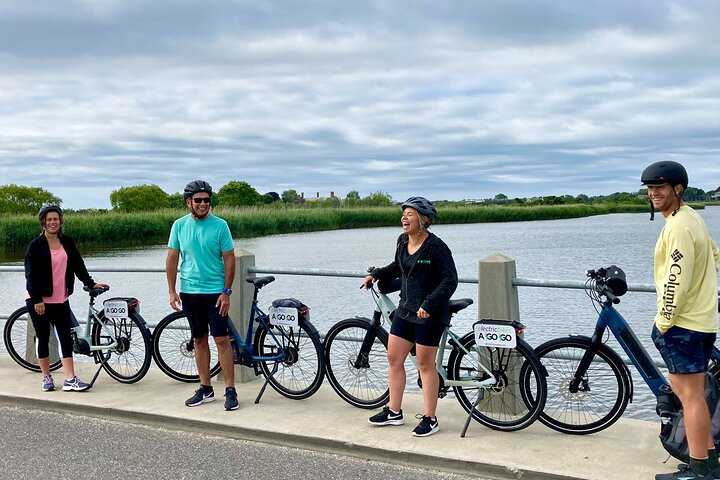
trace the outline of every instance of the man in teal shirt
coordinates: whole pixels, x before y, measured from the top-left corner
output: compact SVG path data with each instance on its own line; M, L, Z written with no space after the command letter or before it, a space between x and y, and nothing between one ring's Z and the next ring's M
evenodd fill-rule
M236 410L239 406L234 381L234 362L228 334L228 313L235 270L234 243L226 221L210 213L212 194L212 187L204 180L194 180L185 187L184 196L190 212L173 223L168 244L166 267L170 304L172 308L186 313L191 329L194 345L195 359L201 382L200 388L185 402L187 406L197 406L213 401L214 395L210 375L210 353L207 334L212 335L216 344L225 382L225 410ZM180 294L176 289L178 265L180 263Z

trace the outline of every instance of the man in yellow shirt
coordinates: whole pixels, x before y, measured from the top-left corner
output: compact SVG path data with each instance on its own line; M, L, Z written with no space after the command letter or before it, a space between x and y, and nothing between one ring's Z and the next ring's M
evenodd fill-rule
M655 480L720 478L720 466L712 437L710 415L704 395L704 377L716 337L718 318L717 274L719 253L702 218L690 207L684 204L681 196L688 185L688 176L684 167L675 161L655 162L644 170L640 181L647 186L652 212L659 211L666 221L656 244L654 256L654 278L658 299L652 338L667 365L672 389L682 403L690 458L690 465L681 465L678 472L656 475Z

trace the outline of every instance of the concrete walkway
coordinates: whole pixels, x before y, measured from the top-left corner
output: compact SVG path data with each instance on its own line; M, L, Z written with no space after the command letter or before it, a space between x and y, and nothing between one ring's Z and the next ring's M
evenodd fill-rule
M413 415L422 411L420 395L407 395L404 405L406 425L398 427L372 427L366 420L373 412L352 407L341 400L326 383L312 398L301 401L287 400L269 387L259 405L252 404L262 384L261 380L238 386L241 409L231 412L223 411L222 385L215 382L217 401L190 409L183 404L198 385L175 382L153 367L144 379L133 385L119 384L102 371L93 389L87 392L42 392L40 375L25 371L4 354L0 359L0 402L41 409L225 436L409 465L445 470L494 479L540 479L643 480L652 479L656 473L673 471L678 462L673 459L664 464L667 457L657 438L660 423L623 419L606 431L587 436L570 436L554 432L537 422L526 430L510 433L496 432L473 421L465 438L459 438L466 415L452 395L440 400L438 410L441 432L425 439L410 436L417 421ZM88 382L96 370L93 364L77 363L78 375ZM57 372L56 383L62 379L62 373Z

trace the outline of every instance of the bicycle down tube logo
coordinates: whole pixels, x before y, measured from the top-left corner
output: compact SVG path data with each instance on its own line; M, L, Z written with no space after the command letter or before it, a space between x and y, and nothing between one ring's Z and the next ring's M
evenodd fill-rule
M298 327L298 310L293 307L269 307L269 320L270 324L280 326L287 326Z
M505 325L497 323L485 323L481 321L474 324L474 332L477 346L510 348L515 348L517 344L516 331L512 325Z

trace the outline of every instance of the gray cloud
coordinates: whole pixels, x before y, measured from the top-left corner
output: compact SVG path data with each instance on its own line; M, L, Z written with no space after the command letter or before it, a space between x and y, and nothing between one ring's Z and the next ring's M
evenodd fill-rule
M359 191L363 196L381 189L399 200L414 193L445 199L484 198L502 192L511 197L557 194L599 194L637 190L640 170L653 160L672 159L686 163L693 185L708 190L720 186L720 32L720 4L714 1L462 2L211 1L207 2L79 0L48 2L0 2L0 182L44 187L63 198L67 207L108 207L110 191L123 186L154 182L169 192L179 191L190 178L205 177L218 188L230 180L246 180L261 192L292 188L310 195Z

